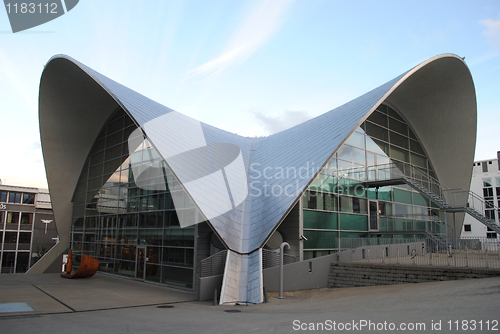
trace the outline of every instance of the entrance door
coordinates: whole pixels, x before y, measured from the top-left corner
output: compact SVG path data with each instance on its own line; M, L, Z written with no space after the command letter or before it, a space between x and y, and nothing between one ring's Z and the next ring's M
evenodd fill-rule
M145 276L146 272L145 267L146 269L146 246L137 245L136 262L136 278L141 280L145 280Z
M378 201L369 201L369 230L372 231L378 231L379 229L379 223L378 216L379 210L378 205Z

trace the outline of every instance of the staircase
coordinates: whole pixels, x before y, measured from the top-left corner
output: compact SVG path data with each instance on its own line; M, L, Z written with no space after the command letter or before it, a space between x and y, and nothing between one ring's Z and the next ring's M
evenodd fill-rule
M436 179L414 166L406 163L399 162L395 163L394 162L386 165L375 166L375 175L379 176L376 182L381 182L380 175L387 180L401 180L416 190L421 194L439 206L442 211L449 212L465 212L498 234L500 234L500 226L496 224L495 220L487 217L485 213L487 209L496 211L500 213L500 209L491 202L487 202L480 196L468 190L460 189L450 189Z

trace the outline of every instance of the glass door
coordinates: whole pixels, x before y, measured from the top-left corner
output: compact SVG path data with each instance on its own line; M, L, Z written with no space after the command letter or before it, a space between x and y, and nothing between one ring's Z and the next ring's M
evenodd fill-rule
M146 272L145 267L146 269L146 246L142 245L138 245L137 247L136 258L136 279L145 280L145 276Z
M378 231L379 229L379 223L378 216L379 212L378 205L378 201L369 201L369 230L372 231Z

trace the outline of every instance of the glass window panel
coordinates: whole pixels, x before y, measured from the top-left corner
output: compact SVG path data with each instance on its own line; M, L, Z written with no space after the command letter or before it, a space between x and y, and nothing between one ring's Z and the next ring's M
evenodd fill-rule
M365 165L366 161L365 156L365 151L361 149L351 146L347 145L343 145L339 150L337 154L338 158L344 160L354 162L358 164Z
M420 194L418 193L413 193L413 203L416 205L425 206L429 206L429 203L427 199Z
M396 188L393 190L394 196L394 201L397 202L401 203L412 204L412 193L408 191L402 190Z
M30 244L31 242L31 232L20 232L19 235L19 243L22 244Z
M402 217L404 218L411 217L413 213L413 210L411 205L407 205L398 203L394 203L393 206L393 215L397 217Z
M500 178L496 178L496 186L499 187L500 185ZM500 192L498 192L497 195L500 196Z
M324 193L323 196L324 206L324 210L333 211L337 211L338 209L338 196L334 194Z
M389 118L389 129L398 133L406 137L408 136L408 126L404 123L391 118Z
M377 111L374 111L368 118L368 120L381 126L386 127L388 126L387 117L386 115Z
M354 230L367 231L368 229L368 218L366 215L346 214L340 214L340 228L343 230Z
M393 214L393 203L389 202L379 202L379 204L380 214L386 216L392 216Z
M427 161L425 157L411 153L411 162L412 164L423 168L427 168Z
M491 187L493 186L492 181L492 179L490 178L486 178L488 179L483 179L483 186L486 187Z
M100 151L93 154L89 157L90 166L94 166L100 164L104 161L104 151Z
M19 222L20 213L18 212L7 212L7 221L5 221L9 224L18 224Z
M393 146L391 146L390 149L390 154L391 158L399 160L406 162L409 162L409 152L406 150Z
M375 109L382 113L387 114L387 106L383 104L380 105Z
M371 137L377 138L387 142L388 140L388 130L372 123L368 122L366 122L366 133Z
M304 240L304 249L320 249L337 248L337 240L338 232L330 231L318 231L304 230L304 235L307 240Z
M393 199L393 192L391 187L380 187L378 190L378 199L388 201L392 201Z
M23 196L22 203L25 204L34 204L35 194L28 194L24 193Z
M32 224L33 220L33 215L32 213L28 213L25 212L21 213L21 224Z
M108 148L116 145L121 143L122 142L123 132L119 132L109 135L106 139L106 147Z
M5 234L5 243L9 243L13 244L17 243L18 232L12 232L6 231Z
M4 191L3 191L1 192L0 193L0 202L7 202L7 198L8 192Z
M422 155L425 155L425 153L422 147L417 141L411 140L410 141L410 150L416 153L418 153Z
M347 139L346 144L347 144L363 149L365 149L365 136L362 134L355 132Z
M484 172L488 172L488 166L487 162L483 162L481 163L482 165L482 171Z
M9 203L17 203L17 204L21 203L21 193L11 192L9 194Z
M114 159L118 157L121 157L122 153L122 147L121 145L117 145L107 149L105 152L105 159L106 161Z
M108 123L107 128L107 134L110 134L119 131L123 130L124 124L124 117L119 117L119 118Z
M192 288L193 274L193 270L186 268L181 268L166 266L164 266L161 271L161 283L190 288Z
M336 213L325 212L304 210L303 213L304 224L304 228L311 229L338 229L338 214Z
M392 145L396 145L403 148L408 149L409 147L409 142L408 144L409 139L396 133L391 131L390 134L390 142Z
M372 152L383 155L385 155L385 153L382 148L378 145L379 144L372 139L373 138L367 137L366 138L366 150Z
M493 197L493 188L483 188L483 193L484 197Z
M392 108L390 107L388 107L388 115L401 121L406 123L402 117Z
M409 136L411 139L418 140L416 136L412 130L413 129L409 128Z

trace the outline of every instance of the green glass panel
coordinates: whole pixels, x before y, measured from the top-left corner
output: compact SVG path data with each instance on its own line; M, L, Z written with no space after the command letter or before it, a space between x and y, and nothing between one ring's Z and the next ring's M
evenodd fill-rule
M337 248L337 240L338 232L330 231L318 231L304 230L304 235L308 240L304 240L304 249L314 249Z
M366 237L366 233L360 232L340 232L340 237L343 238L361 238Z
M394 219L394 230L399 231L406 231L406 220L402 219Z
M379 220L379 227L381 231L390 231L394 230L394 219L389 217L380 217Z
M392 187L380 187L378 191L378 199L386 201L392 201L393 199L393 192Z
M394 201L400 203L412 204L412 193L408 191L402 190L396 188L395 187L393 191L394 195Z
M424 221L422 221L418 220L420 221L415 221L414 224L414 230L421 231L425 231L426 229L426 222Z
M319 229L338 229L338 214L336 213L325 212L304 210L303 213L304 228Z
M354 230L367 231L368 229L368 220L366 215L346 214L340 214L340 228L343 230Z

